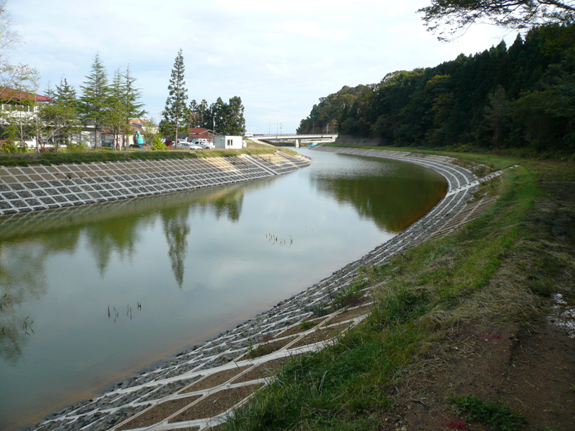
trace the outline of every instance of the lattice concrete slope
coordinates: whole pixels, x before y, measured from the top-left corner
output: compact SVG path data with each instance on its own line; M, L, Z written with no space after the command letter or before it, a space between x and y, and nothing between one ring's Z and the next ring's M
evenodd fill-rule
M302 292L279 303L273 308L235 327L157 367L119 384L111 391L96 399L74 405L54 414L51 419L34 427L35 430L132 430L209 429L221 423L227 415L273 378L286 358L324 347L334 337L361 321L369 311L369 291L366 291L365 302L358 307L337 311L325 317L315 318L311 310L321 304L329 304L334 292L346 287L356 280L360 266L379 265L395 254L428 238L440 227L445 226L452 216L461 212L480 181L487 181L501 174L497 172L479 180L468 170L451 163L452 159L433 156L424 157L389 151L320 147L319 151L325 151L402 160L428 167L442 174L449 183L448 194L427 215L386 243ZM301 325L302 321L311 321L314 327L303 332ZM274 163L270 159L259 163Z
M309 165L311 161L306 157L297 155L293 156L278 152L274 154L255 156L241 155L237 157L173 160L116 162L22 167L0 167L0 214L3 215L60 208L86 204L177 192L233 183L288 173Z

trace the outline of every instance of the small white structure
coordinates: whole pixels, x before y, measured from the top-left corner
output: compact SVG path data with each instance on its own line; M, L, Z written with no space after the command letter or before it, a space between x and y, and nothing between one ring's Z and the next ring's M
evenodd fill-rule
M214 138L215 149L243 149L242 136L218 135L217 134Z

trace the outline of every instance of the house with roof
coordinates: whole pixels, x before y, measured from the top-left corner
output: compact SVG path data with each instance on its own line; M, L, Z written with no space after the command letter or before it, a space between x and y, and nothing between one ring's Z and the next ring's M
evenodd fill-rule
M192 141L196 139L206 139L210 142L213 142L214 138L214 133L212 130L205 128L201 128L196 127L192 128L189 128L189 135L190 141Z
M53 102L53 99L47 96L32 93L20 90L4 87L0 93L0 140L6 139L6 130L9 125L16 125L19 123L26 123L33 119L38 113L42 104ZM34 137L28 137L24 140L27 146L36 146L36 141Z
M41 104L51 102L54 100L47 96L35 94L9 88L4 88L0 93L0 105L1 103L0 123L5 124L12 118L28 118L36 115L39 111Z

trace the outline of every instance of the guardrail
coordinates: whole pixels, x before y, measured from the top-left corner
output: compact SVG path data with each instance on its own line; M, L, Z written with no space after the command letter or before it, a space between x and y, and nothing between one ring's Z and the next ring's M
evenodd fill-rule
M277 139L282 138L298 138L302 139L313 138L333 138L338 136L338 134L254 134L253 137L256 138L273 138Z

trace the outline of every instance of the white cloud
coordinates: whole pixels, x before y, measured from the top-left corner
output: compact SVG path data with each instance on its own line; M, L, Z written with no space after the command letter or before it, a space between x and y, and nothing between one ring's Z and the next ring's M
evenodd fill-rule
M431 66L455 58L459 53L471 54L497 44L505 32L489 27L473 28L459 40L449 44L440 43L424 29L416 10L428 4L429 0L402 2L387 0L334 1L330 0L294 0L290 2L274 2L223 0L208 2L196 0L165 0L161 2L146 0L101 0L87 3L74 0L53 0L49 2L34 0L9 0L8 5L18 30L26 42L14 55L14 59L31 64L39 69L45 84L58 82L63 77L78 88L88 73L97 51L109 73L129 65L143 92L143 99L151 115L158 118L165 102L169 77L178 50L182 47L186 66L186 79L190 99L215 101L218 96L225 100L237 94L244 101L247 127L254 132L267 131L270 122L282 121L286 131L294 131L318 98L337 91L343 86L378 82L386 73L396 70ZM507 35L511 42L516 35Z

